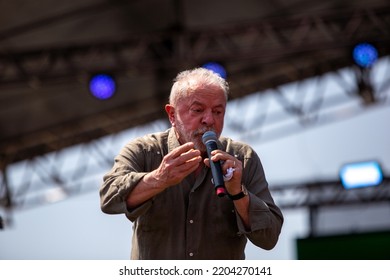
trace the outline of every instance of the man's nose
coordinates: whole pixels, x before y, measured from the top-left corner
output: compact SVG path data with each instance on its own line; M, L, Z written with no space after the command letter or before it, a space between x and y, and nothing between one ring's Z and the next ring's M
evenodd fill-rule
M207 126L212 125L213 125L215 121L214 122L214 117L212 111L210 110L206 110L203 115L202 120L202 124L209 125Z

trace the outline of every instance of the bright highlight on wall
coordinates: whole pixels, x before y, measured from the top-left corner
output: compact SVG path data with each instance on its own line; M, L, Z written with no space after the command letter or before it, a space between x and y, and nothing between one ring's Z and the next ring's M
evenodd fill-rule
M368 43L360 43L355 46L353 50L353 58L356 64L364 68L367 68L371 66L375 63L378 58L378 52L376 48L372 45Z
M226 79L227 75L227 73L225 69L221 64L214 62L210 62L203 64L202 67L212 71L218 74L223 78Z
M98 74L93 76L90 80L89 84L89 88L92 95L98 99L103 100L109 99L110 98L115 94L116 88L116 84L114 78L107 74Z
M342 167L340 171L340 178L343 185L345 189L350 189L363 187L376 186L382 182L383 178L383 173L381 167L378 162L374 161L369 161L365 162L359 162L355 163L347 164Z

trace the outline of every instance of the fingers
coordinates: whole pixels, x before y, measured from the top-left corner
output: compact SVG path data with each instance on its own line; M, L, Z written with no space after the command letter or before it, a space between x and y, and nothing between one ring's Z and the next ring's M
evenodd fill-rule
M173 150L167 155L167 159L176 161L175 162L177 166L178 165L185 163L189 161L197 161L201 158L201 154L199 150L195 150L194 147L194 143L190 142L178 147Z
M199 150L191 149L181 154L177 157L178 161L183 163L191 161L199 161L197 160L201 159L201 154Z
M170 152L170 154L172 158L176 158L180 156L182 154L194 149L194 143L190 142L188 142L174 149Z
M228 168L242 168L242 164L240 160L233 156L223 151L219 150L215 150L211 152L211 160L214 161L219 161L223 162L223 166L225 170ZM207 164L205 160L205 164L209 166L209 162L207 160Z
M242 162L234 156L229 154L226 152L219 150L214 150L211 154L211 159L205 159L204 162L209 168L210 166L210 160L215 161L220 161L221 163L222 170L223 174L226 174L228 169L230 168L234 168L234 171L233 176L231 181L234 181L241 182L242 172Z
M183 179L198 168L200 163L202 159L200 151L194 149L194 143L187 143L176 148L166 155L163 160L158 169L158 173L163 180L165 181L166 185L173 185L180 182Z
M224 175L228 174L228 169L233 167L232 173L228 180L225 181L225 186L228 193L237 193L241 190L242 170L242 162L234 156L229 154L226 152L219 150L214 150L211 154L211 159L205 159L204 162L210 168L210 160L215 161L220 161L221 163L222 171Z

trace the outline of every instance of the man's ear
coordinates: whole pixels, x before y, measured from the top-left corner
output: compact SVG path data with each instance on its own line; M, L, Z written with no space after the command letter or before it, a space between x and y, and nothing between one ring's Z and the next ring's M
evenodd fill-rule
M166 104L165 106L165 110L167 113L169 120L173 127L175 124L175 108L170 104Z

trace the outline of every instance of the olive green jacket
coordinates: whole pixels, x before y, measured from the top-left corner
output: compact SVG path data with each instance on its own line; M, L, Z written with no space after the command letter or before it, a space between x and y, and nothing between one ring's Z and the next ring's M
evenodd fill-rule
M104 181L100 189L101 205L102 211L109 214L125 214L133 224L133 234L131 259L245 259L244 250L248 239L257 246L270 251L277 243L283 222L283 215L271 196L260 159L254 150L246 144L221 137L218 144L219 148L235 156L243 162L243 170L242 183L249 192L250 202L249 212L250 222L250 231L246 230L239 216L236 212L232 201L227 196L221 197L216 196L211 179L211 171L206 165L198 176L190 175L179 184L168 188L162 192L135 209L127 209L125 199L142 178L146 174L159 166L164 156L179 145L172 128L164 132L152 134L133 140L126 145L115 159L114 167L104 176Z

